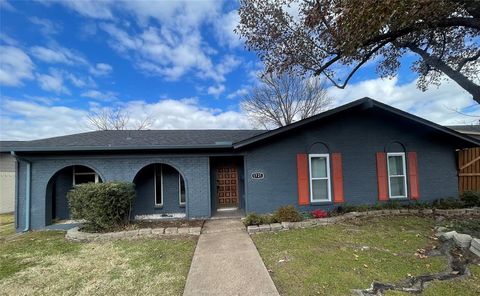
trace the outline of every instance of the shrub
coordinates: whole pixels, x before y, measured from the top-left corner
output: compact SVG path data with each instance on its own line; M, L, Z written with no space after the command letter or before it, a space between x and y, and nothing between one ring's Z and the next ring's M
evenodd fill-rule
M319 209L312 211L312 213L311 213L314 218L325 218L329 215L328 214L326 211Z
M464 202L465 206L470 207L480 206L480 192L468 191L466 191L460 195L460 200Z
M284 206L277 209L274 214L275 219L279 222L298 222L303 220L302 216L293 205L288 205L290 206Z
M443 198L435 200L432 204L432 205L434 208L443 209L453 209L460 208L464 207L464 203L460 200L455 198L449 197L445 198Z
M68 192L67 196L69 203L70 210L74 219L85 219L86 221L84 228L89 231L104 231L113 229L128 224L130 215L131 205L135 196L134 184L125 182L108 182L104 183L90 183L78 185Z
M272 215L261 215L254 213L252 213L247 215L244 221L244 223L246 226L255 225L268 224L277 222L276 218Z

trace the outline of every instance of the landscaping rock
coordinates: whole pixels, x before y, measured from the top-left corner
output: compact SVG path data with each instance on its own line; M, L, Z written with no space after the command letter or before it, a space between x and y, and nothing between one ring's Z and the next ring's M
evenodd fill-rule
M298 223L300 223L300 227L303 228L308 228L313 226L314 224L315 226L315 221L313 220L306 220L304 221Z
M448 231L448 228L441 226L436 226L435 228L437 232L443 232L443 233Z
M452 231L444 233L441 235L441 239L446 241L447 240L453 239L453 236L458 232L454 231Z
M189 228L187 227L180 227L182 228L178 228L178 234L189 234Z
M150 228L142 228L144 229L139 229L139 232L138 232L140 236L148 236L152 234L152 229Z
M470 235L466 234L455 233L453 236L454 241L456 244L458 246L462 248L469 248L472 240L472 238Z
M421 212L424 214L432 214L433 212L433 210L431 209L423 209Z
M270 231L271 229L269 224L263 224L258 226L258 231L263 232Z
M203 228L199 227L190 227L189 230L189 234L196 235L200 235L201 233L201 229Z
M152 235L159 236L159 235L163 235L165 230L165 228L156 228L152 229Z
M251 225L247 227L247 232L250 233L254 233L259 232L259 227L256 225Z
M176 227L169 227L165 229L165 234L168 235L178 234L178 228Z
M283 229L282 224L280 223L273 223L269 225L271 226L270 227L272 231L278 231Z
M470 248L469 250L474 254L479 257L480 257L480 239L475 238L473 239L472 239Z
M113 239L117 239L124 238L125 236L125 232L121 231L119 232L115 232L109 233L110 238Z
M293 222L281 222L282 227L285 229L289 229L293 228L292 225L293 227Z
M132 238L138 236L139 232L139 230L128 230L130 231L125 231L124 233L125 237L129 237Z

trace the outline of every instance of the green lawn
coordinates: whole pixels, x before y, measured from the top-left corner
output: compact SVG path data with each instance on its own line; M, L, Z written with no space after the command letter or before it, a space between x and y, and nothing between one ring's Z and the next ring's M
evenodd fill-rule
M146 239L105 242L77 243L64 240L64 232L50 231L33 232L4 240L0 240L0 295L156 295L182 295L192 256L195 248L196 240L192 238L182 238L166 240Z
M13 214L0 214L0 240L12 234L14 234L14 218Z
M444 257L432 257L421 259L414 255L417 249L437 246L438 242L430 238L433 234L434 222L432 218L408 217L382 217L363 220L343 224L273 233L265 233L253 235L253 239L268 269L272 271L272 277L279 291L283 295L350 295L352 289L362 289L369 288L373 280L396 283L411 276L442 271L446 266L447 262ZM442 289L449 289L452 284L446 283L438 283ZM439 295L457 295L448 293Z

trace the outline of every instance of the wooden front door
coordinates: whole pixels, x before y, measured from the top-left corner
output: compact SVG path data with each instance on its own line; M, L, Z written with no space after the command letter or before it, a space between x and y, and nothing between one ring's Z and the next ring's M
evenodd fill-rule
M238 207L239 200L238 195L238 175L237 168L234 164L230 164L217 167L216 174L216 182L217 202L218 208L234 208Z

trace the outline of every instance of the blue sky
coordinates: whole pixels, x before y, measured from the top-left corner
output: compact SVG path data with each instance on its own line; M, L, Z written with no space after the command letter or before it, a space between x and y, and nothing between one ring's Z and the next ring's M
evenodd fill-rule
M34 139L90 130L87 119L88 113L106 108L122 108L130 113L132 126L146 116L152 117L154 121L151 128L251 128L250 122L239 106L240 98L257 82L256 74L263 68L255 53L246 51L242 41L233 31L238 22L237 5L234 1L138 1L134 2L104 1L0 1L1 18L0 37L0 139ZM480 110L467 93L451 82L446 81L441 87L422 92L415 87L416 75L408 69L415 56L409 55L403 59L401 71L392 79L378 79L373 62L359 72L345 90L329 88L328 93L333 99L332 108L366 95L442 124L469 123L472 119L453 111L458 110L471 114L479 114Z

